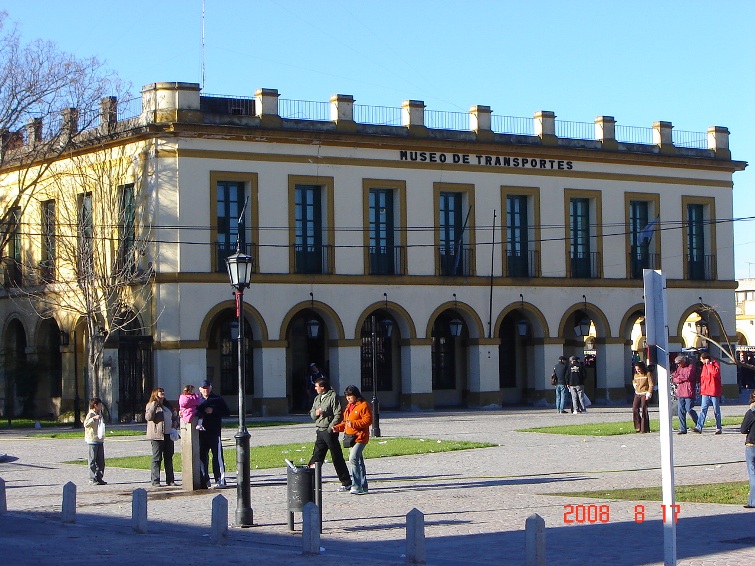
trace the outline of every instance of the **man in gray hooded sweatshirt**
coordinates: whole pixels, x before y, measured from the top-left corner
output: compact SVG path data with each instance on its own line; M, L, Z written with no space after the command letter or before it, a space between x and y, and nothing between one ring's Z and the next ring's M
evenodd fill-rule
M349 492L352 486L350 475L343 456L343 452L339 442L339 434L331 429L342 420L342 408L338 394L331 388L327 379L321 378L315 380L314 388L317 394L314 400L310 414L316 425L317 434L312 456L309 463L312 468L316 462L323 463L329 449L335 470L342 485L338 488L338 492Z

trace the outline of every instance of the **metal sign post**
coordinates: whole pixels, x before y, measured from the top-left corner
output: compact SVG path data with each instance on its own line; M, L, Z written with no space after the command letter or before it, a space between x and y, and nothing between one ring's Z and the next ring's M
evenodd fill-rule
M678 508L675 504L673 450L673 431L671 421L671 400L668 373L669 358L666 295L666 281L661 271L644 269L643 274L645 302L646 338L652 362L656 363L656 373L658 380L662 480L662 499L664 542L664 565L669 566L676 565L676 522L678 518Z

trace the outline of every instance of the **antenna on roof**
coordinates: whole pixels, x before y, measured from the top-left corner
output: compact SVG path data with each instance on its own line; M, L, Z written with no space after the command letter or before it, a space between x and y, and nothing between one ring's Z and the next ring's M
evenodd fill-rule
M205 0L202 0L202 5L201 40L201 90L203 93L205 86Z

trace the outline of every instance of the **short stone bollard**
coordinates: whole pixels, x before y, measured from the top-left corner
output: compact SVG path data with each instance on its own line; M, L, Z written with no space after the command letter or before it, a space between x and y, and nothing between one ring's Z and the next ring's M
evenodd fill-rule
M312 502L307 502L302 509L302 517L303 521L302 534L303 554L308 555L320 554L320 535L321 531L320 520L320 513L317 505Z
M7 512L6 487L5 481L0 477L0 514L3 514Z
M406 563L411 564L426 564L426 550L424 524L424 514L414 507L406 516Z
M211 529L210 540L214 543L224 545L227 543L228 526L228 501L223 495L218 495L213 498L212 503Z
M142 534L147 533L147 491L142 488L137 488L132 493L132 527L135 532Z
M525 566L545 566L546 562L545 535L545 522L543 518L537 514L533 514L526 519L525 528Z
M76 485L72 482L67 482L63 488L62 511L62 521L65 523L75 523L76 515Z

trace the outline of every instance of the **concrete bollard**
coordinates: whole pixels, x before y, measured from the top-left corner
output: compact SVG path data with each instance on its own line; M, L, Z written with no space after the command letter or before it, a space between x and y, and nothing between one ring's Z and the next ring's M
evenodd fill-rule
M546 562L545 533L545 523L543 518L537 514L533 514L526 519L525 528L525 566L545 566Z
M182 470L181 474L182 490L191 491L202 489L199 457L199 442L198 437L199 433L196 429L197 421L196 417L189 423L181 422L181 454Z
M7 513L6 487L5 482L1 477L0 480L0 514L4 514Z
M76 485L72 482L67 482L63 488L62 511L62 519L64 523L75 523L76 517Z
M321 530L320 523L320 513L318 507L313 502L309 502L304 505L302 512L303 527L302 528L302 534L303 554L308 555L320 554L320 534Z
M147 532L147 491L141 487L132 491L132 528L137 533L143 534Z
M414 507L406 516L406 563L411 564L426 564L426 550L424 526L424 514Z
M228 526L228 501L223 495L218 495L213 498L212 503L211 529L210 540L216 544L225 545L227 542Z

